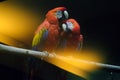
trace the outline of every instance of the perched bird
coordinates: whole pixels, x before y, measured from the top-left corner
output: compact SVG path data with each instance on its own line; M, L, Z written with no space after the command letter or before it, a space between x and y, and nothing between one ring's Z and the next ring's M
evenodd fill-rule
M46 17L44 21L39 25L37 31L36 29L32 44L32 48L33 50L42 51L46 51L50 53L54 52L55 48L56 49L59 42L61 27L60 26L63 22L64 21L69 18L67 17L69 16L67 11L65 7L59 7L55 8L47 12ZM29 70L30 72L29 76L29 80L36 80L38 79L35 79L36 70L38 73L38 71L40 72L39 75L40 79L39 80L63 80L63 75L61 70L54 66L48 63L43 61L44 60L39 61L40 64L39 64L36 62L38 61L33 58L29 58L29 63L30 61L29 66L30 66Z
M62 29L63 31L61 33L61 39L59 45L59 47L65 50L80 50L82 48L83 42L83 36L80 31L80 26L78 22L74 19L71 18L71 19L66 20L62 25Z
M49 11L48 12L46 15L46 19L44 20L42 24L40 24L40 25L37 30L36 29L35 35L33 39L32 45L33 49L41 51L46 51L50 52L54 51L57 46L59 41L60 27L60 26L64 20L68 19L68 13L65 7L58 7ZM52 42L52 46L51 44Z
M77 54L77 55L80 55L76 53L80 52L78 51L81 51L83 44L83 35L81 33L80 29L80 25L75 19L71 18L63 22L61 28L62 26L62 30L60 36L60 41L58 47L58 51L61 51L59 52L63 51L64 52L65 50L65 53L71 57L73 56ZM69 72L66 72L66 76L67 80L74 80L72 79L77 80L85 80L83 78L73 74Z

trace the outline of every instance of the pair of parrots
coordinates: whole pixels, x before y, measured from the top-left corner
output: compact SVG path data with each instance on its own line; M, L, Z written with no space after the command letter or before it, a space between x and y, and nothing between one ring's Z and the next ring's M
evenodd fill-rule
M50 53L53 53L55 50L60 49L62 50L67 49L77 50L81 49L83 42L83 37L80 31L80 26L76 20L71 18L69 20L69 15L67 9L64 7L59 7L52 9L47 12L45 20L40 24L35 32L35 33L32 44L32 48L33 50L42 51L46 51ZM40 61L42 65L40 66L43 66L40 71L40 76L41 76L39 80L67 80L65 76L66 75L65 71L62 70L53 65L48 63L41 60L42 61ZM33 77L35 73L34 67L31 66L36 66L36 61L34 59L30 59L30 66L31 68L28 70L30 71L29 80L38 80L34 78ZM38 69L40 69L39 67ZM49 74L49 78L48 76Z
M69 49L80 49L82 46L83 41L83 37L80 32L80 26L76 20L71 18L72 19L68 19L69 15L68 12L65 7L59 7L55 8L47 12L46 17L44 21L39 26L35 33L35 35L33 39L32 45L33 49L37 50L42 51L52 52L59 48L67 49L71 48Z

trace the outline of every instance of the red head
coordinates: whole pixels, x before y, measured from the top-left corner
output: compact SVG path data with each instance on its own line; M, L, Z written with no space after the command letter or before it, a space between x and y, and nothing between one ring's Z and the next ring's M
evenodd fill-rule
M62 27L63 31L69 33L69 32L75 34L80 34L80 26L76 20L74 19L69 19L65 21L66 22L62 24Z
M65 7L59 7L55 8L49 11L48 12L46 15L47 20L51 23L53 23L61 19L66 19L64 20L68 19L68 15L69 16L67 11Z

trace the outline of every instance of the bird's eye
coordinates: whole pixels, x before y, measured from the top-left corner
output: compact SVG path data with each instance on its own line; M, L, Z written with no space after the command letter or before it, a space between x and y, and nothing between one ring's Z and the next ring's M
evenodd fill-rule
M68 30L69 28L72 32L74 26L73 25L71 22L66 22L66 23L68 27Z
M62 16L62 11L58 10L56 13L56 15L58 19L62 18L63 14Z
M65 32L67 28L67 25L66 24L62 24L62 28Z
M66 19L68 19L69 15L67 11L65 9L64 14Z

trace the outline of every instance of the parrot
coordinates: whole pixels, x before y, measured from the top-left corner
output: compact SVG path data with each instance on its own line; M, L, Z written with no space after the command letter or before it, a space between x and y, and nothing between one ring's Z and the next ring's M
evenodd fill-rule
M59 48L61 48L65 50L81 50L83 45L83 36L80 31L80 25L75 19L71 18L67 20L62 23L62 30L61 35L60 33L61 39L59 44Z
M49 52L50 53L54 52L57 47L57 46L59 42L59 37L61 29L60 25L64 22L63 21L67 20L69 16L67 9L64 7L57 7L48 11L44 20L38 27L36 31L35 32L32 43L32 48L33 50ZM29 65L30 66L29 71L29 77L28 75L29 80L36 80L38 79L35 79L35 73L38 74L36 71L39 71L40 77L39 75L40 79L39 80L65 80L59 77L63 76L64 77L62 70L53 65L48 63L43 60L39 60L39 62L37 63L38 60L33 59L35 58L30 58L29 61L30 62ZM41 64L38 65L38 63L39 63Z
M80 29L80 25L75 19L71 18L69 19L68 19L61 24L62 25L61 28L62 26L62 31L60 35L60 39L61 37L58 47L59 50L60 48L60 51L69 51L73 53L75 54L65 53L67 54L71 57L77 54L78 55L76 52L77 50L78 52L81 51L83 44L83 35L81 33ZM85 80L83 78L78 76L66 71L66 76L67 80L73 80L74 77L74 80Z
M49 11L48 12L46 15L46 19L44 20L42 24L40 24L40 25L37 30L36 29L35 35L33 39L32 45L33 49L42 51L46 51L50 52L54 50L57 46L59 39L58 41L59 37L59 35L58 37L60 30L60 25L62 22L63 21L67 19L68 17L68 12L67 12L65 7L58 7ZM52 46L51 44L52 42Z

